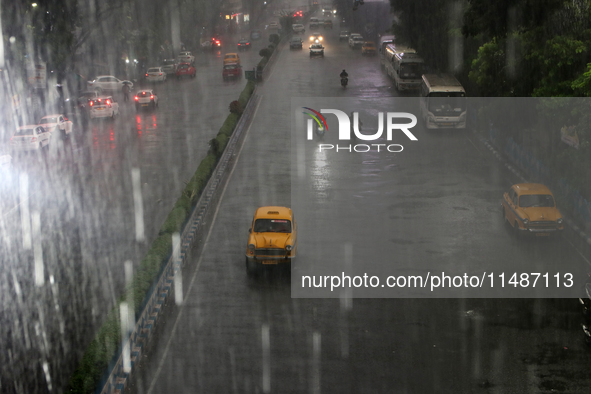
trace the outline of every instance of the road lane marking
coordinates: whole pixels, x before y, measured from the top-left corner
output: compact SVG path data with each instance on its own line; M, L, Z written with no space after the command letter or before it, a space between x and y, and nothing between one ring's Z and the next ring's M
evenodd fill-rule
M210 226L205 242L194 272L184 300L172 329L171 334L168 341L155 374L154 375L149 388L147 394L153 393L154 387L163 367L165 359L166 359L179 322L185 308L186 302L189 297L202 261L213 229L216 221L220 206L237 164L248 134L258 111L263 96L261 95L256 107L251 121L246 131L234 164L222 191L212 220Z

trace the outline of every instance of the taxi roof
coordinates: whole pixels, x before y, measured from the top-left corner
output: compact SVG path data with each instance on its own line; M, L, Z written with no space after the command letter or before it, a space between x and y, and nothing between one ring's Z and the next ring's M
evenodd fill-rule
M517 193L521 195L540 194L552 194L548 187L544 185L535 183L525 183L521 184L517 184L513 186Z
M273 218L282 219L290 219L291 221L292 216L292 212L290 208L278 206L265 206L257 209L254 218L257 219L275 219Z

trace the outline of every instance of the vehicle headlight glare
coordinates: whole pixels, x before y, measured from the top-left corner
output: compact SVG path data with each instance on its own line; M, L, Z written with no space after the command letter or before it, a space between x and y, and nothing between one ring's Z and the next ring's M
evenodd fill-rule
M292 250L292 246L290 245L286 245L285 249L288 251L291 251Z

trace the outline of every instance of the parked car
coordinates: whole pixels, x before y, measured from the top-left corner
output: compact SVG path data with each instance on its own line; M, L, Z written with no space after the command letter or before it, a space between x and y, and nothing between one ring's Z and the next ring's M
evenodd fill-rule
M114 119L119 113L119 106L117 102L113 96L101 96L89 102L90 108L90 119L101 118L109 118Z
M67 119L64 115L60 114L55 114L51 115L48 115L41 118L38 124L56 135L60 135L64 137L68 136L72 131L73 125L71 121Z
M13 151L25 151L38 150L49 145L51 137L51 131L39 125L27 125L23 126L20 126L15 132L10 140L10 146Z
M372 56L377 55L377 49L374 42L370 41L365 41L362 46L362 55L367 56Z
M226 64L235 63L240 64L240 58L237 53L228 53L224 55L224 64Z
M237 45L239 51L243 50L247 50L250 49L250 43L248 39L244 38L240 40Z
M234 63L229 63L224 65L222 74L223 80L233 79L242 77L242 68L240 64Z
M120 80L113 76L98 76L92 81L88 81L88 88L96 91L100 93L108 91L112 92L117 91L122 91L123 84L127 84L131 87L129 88L133 87L133 82L125 80Z
M315 43L310 46L310 57L321 56L319 57L324 57L324 47L319 43Z
M177 57L179 64L185 63L194 64L195 60L195 56L193 56L191 52L187 51L183 51L185 52L180 52L178 56Z
M257 40L261 38L261 34L260 30L252 30L250 34L250 39L253 40Z
M298 36L295 36L291 38L290 43L290 49L302 49L303 47L303 43L302 39Z
M178 79L182 78L184 76L188 76L191 78L195 78L196 76L196 70L194 66L188 63L182 63L178 66L177 70L176 75Z
M162 67L152 67L154 68L150 68L146 71L145 78L146 80L151 82L162 81L166 81L167 75L167 74L163 69Z
M286 207L272 206L265 206L257 209L250 227L245 256L247 273L250 275L256 274L259 269L265 266L291 265L292 260L296 257L297 247L297 225L291 209Z
M301 34L305 33L305 26L302 24L293 24L292 27L293 32L296 33Z
M177 68L179 63L177 59L164 59L162 62L161 68L163 72L164 72L168 75L176 75Z
M143 108L150 109L154 109L158 107L159 103L158 97L156 93L153 89L148 89L146 90L142 90L138 91L134 96L134 100L137 112L138 111Z
M547 187L541 184L530 183L514 184L509 191L504 193L501 205L504 221L508 222L513 228L516 236L523 234L531 234L537 236L548 236L552 234L557 234L564 230L563 218L558 209L552 193Z

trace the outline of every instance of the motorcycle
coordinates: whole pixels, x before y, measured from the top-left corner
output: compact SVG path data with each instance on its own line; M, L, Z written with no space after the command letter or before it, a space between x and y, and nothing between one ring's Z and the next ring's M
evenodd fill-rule
M341 85L344 89L347 86L348 82L348 77L342 77L341 80Z

